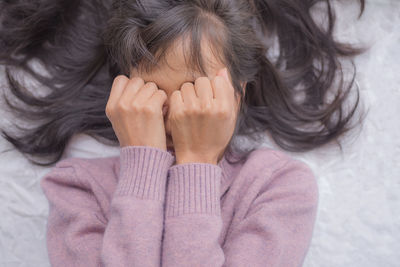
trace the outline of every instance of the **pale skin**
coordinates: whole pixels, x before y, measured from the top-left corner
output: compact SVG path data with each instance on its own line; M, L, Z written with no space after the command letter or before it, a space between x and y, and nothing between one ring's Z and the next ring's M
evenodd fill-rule
M117 76L114 80L106 107L106 114L109 119L118 138L121 147L130 146L150 146L164 150L173 146L176 158L176 164L190 163L194 162L216 164L221 160L227 145L234 132L239 104L239 98L235 98L234 91L227 69L213 58L210 50L206 50L202 53L209 59L208 72L212 74L207 77L198 75L194 77L187 73L184 58L183 51L180 46L176 45L166 58L168 64L164 64L150 73L138 73L136 69L132 69L129 78L122 75Z

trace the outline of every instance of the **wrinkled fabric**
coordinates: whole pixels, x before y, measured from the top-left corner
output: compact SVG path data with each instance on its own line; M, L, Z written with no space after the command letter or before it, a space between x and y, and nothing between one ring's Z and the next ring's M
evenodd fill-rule
M318 204L318 186L313 172L304 162L292 158L281 152L267 148L261 148L252 152L244 163L230 164L224 155L218 164L200 163L189 163L174 165L175 158L170 152L147 146L131 146L121 148L120 156L103 158L68 158L58 162L54 168L42 178L40 185L50 203L46 234L48 255L52 266L286 266L302 266L311 241Z

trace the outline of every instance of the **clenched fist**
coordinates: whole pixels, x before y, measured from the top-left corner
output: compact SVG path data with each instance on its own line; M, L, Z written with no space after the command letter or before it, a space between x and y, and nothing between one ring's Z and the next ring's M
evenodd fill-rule
M107 103L105 112L111 123L120 143L120 147L131 146L149 146L161 149L166 151L166 138L162 108L164 103L167 99L167 95L163 90L159 90L157 86L154 82L148 82L145 84L143 79L139 77L134 77L130 79L123 75L119 75L114 79L110 95Z
M192 162L200 162L213 164L217 164L222 157L235 129L239 104L239 99L235 98L234 89L232 85L226 68L219 71L213 79L206 77L200 77L196 79L194 84L189 82L184 83L179 90L173 92L170 100L168 121L171 127L171 131L176 157L176 163L180 164Z

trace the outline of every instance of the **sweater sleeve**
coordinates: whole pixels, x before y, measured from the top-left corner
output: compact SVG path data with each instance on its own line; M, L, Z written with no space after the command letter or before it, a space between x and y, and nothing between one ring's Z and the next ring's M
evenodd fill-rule
M121 148L120 159L120 171L117 185L111 200L108 222L103 220L99 205L89 186L79 174L86 172L78 172L75 164L64 162L57 165L41 182L41 186L49 202L49 213L47 225L47 245L50 263L54 266L160 266L162 233L163 229L165 190L168 171L174 160L173 156L166 151L151 147L132 146Z
M206 163L185 163L172 166L169 171L168 183L166 193L165 220L163 245L162 252L162 266L220 266L224 263L225 257L224 253L218 242L218 238L222 229L222 223L220 201L219 197L222 169L217 165Z
M224 244L220 246L218 239L222 226L219 192L221 170L218 166L209 164L185 164L173 166L170 170L169 182L167 186L165 231L162 252L162 260L163 266L265 266L273 267L292 266L298 267L302 265L311 240L316 214L318 198L318 190L315 178L312 172L305 164L298 161L290 163L273 173L267 170L263 174L268 182L267 186L262 187L243 218L229 229Z

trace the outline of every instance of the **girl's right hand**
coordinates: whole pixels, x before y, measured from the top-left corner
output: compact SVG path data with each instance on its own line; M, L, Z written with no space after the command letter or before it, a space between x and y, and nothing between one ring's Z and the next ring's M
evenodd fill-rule
M148 82L145 84L143 79L139 77L134 77L130 79L123 75L119 75L114 79L109 98L106 107L105 112L117 136L121 147L130 146L149 146L161 149L166 151L166 137L164 123L164 118L162 109L164 103L167 99L167 95L163 90L159 90L157 86L154 82Z

